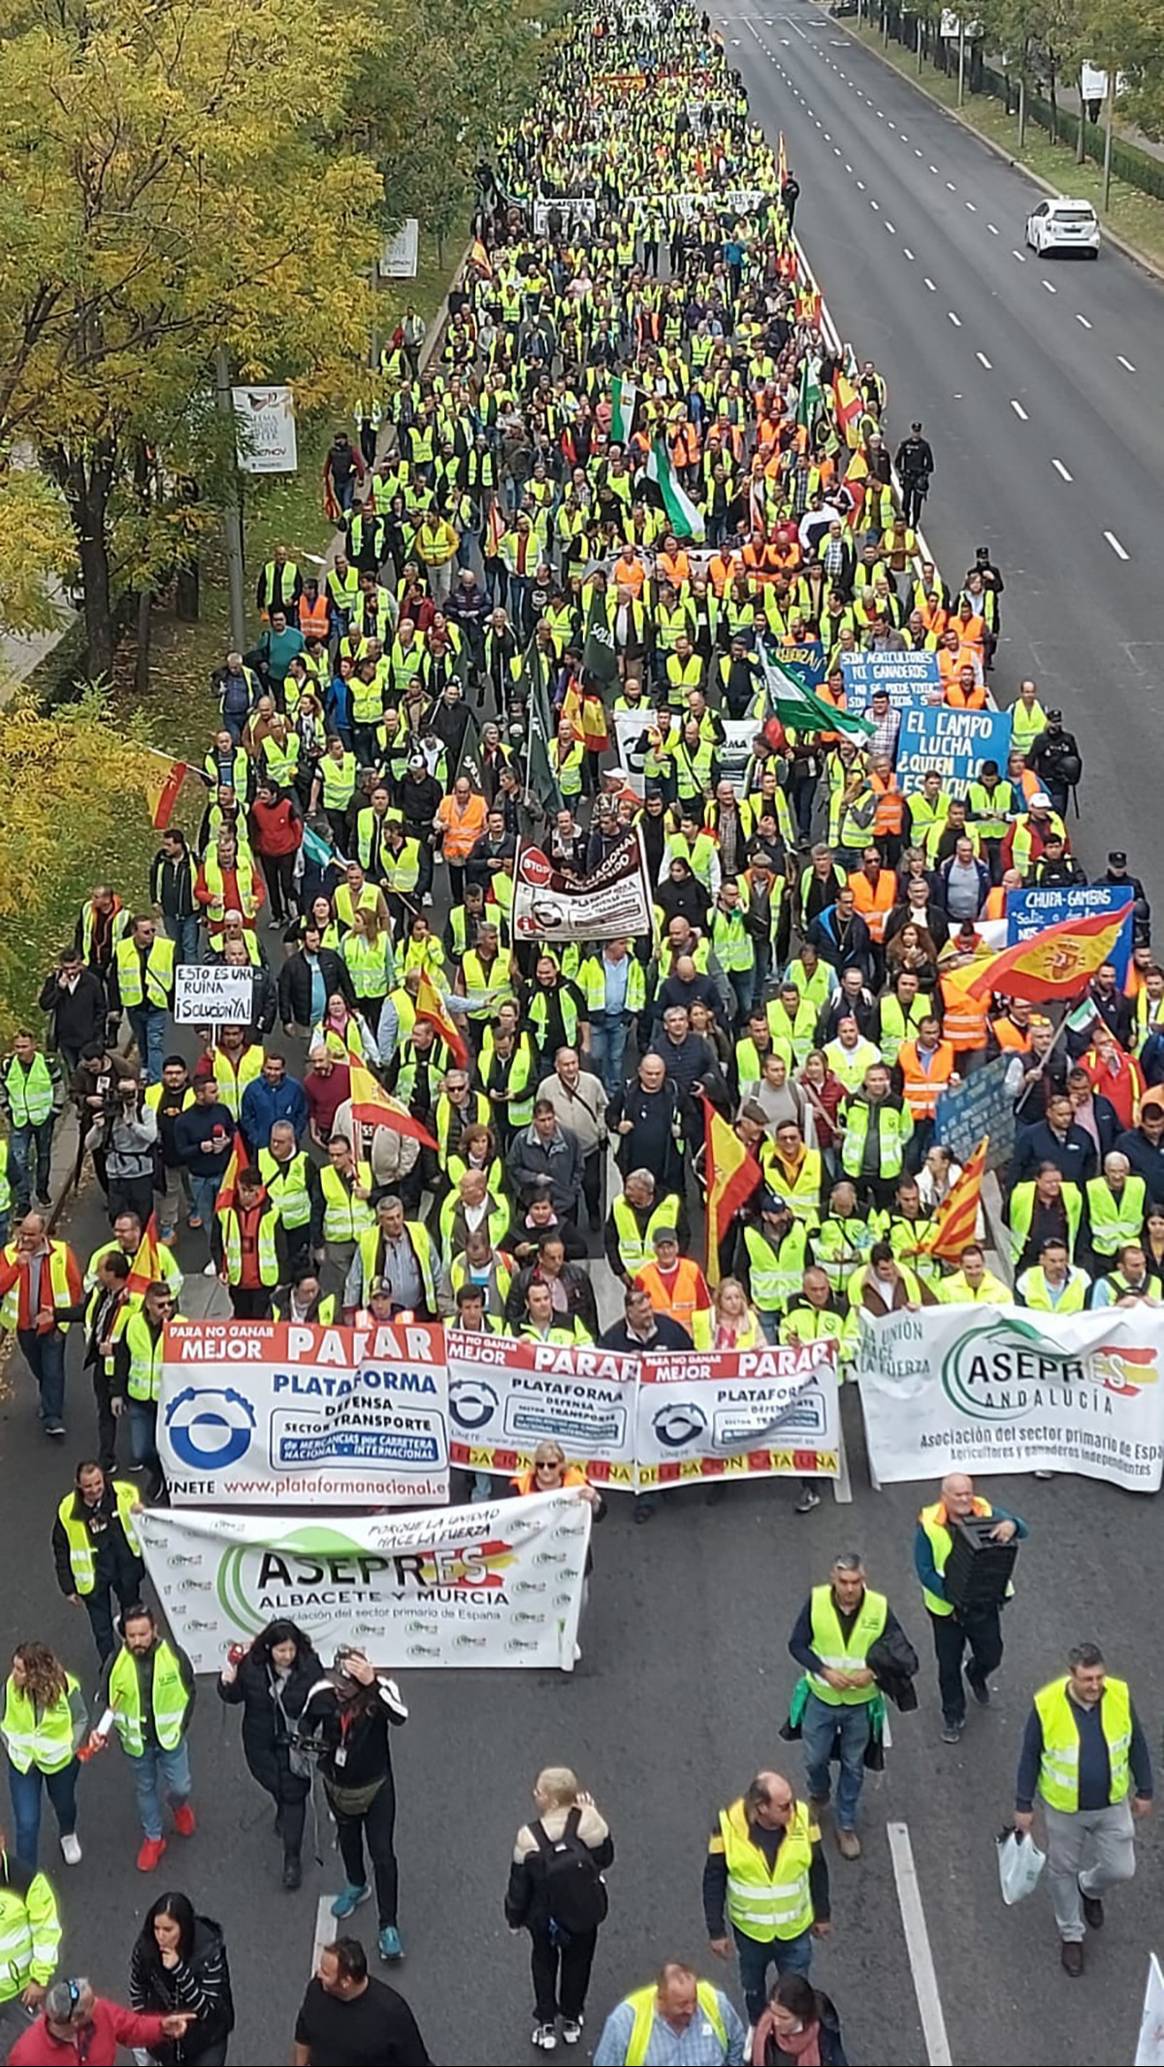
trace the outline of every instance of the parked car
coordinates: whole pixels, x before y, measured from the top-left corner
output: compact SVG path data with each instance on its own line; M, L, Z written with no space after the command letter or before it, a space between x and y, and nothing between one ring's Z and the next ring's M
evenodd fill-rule
M1041 201L1028 217L1026 227L1026 245L1044 256L1073 251L1094 259L1099 255L1100 231L1094 208L1085 200L1062 198Z

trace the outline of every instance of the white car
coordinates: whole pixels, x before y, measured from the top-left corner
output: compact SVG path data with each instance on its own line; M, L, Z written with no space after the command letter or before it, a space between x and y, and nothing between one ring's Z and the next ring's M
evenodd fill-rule
M1074 250L1092 259L1099 257L1100 229L1093 207L1086 200L1065 199L1043 200L1028 217L1026 227L1026 245L1044 256Z

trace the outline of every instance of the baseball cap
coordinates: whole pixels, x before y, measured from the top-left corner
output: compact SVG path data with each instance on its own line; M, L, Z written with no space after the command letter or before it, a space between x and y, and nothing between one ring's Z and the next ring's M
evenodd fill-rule
M1048 794L1042 791L1038 791L1031 795L1029 802L1029 809L1051 809L1051 799Z
M408 766L410 770L418 770L423 771L428 767L423 754L415 754L409 757Z
M674 1227L659 1227L653 1237L653 1244L657 1247L663 1243L670 1242L678 1243L678 1233Z
M1127 855L1125 850L1114 850L1109 853L1107 858L1109 866L1120 868L1125 868L1127 864Z

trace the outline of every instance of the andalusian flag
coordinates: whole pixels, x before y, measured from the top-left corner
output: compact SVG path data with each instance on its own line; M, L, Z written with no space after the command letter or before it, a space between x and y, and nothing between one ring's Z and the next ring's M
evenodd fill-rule
M871 722L862 717L838 708L821 697L778 660L773 660L761 641L759 656L768 694L769 715L777 717L785 727L794 727L799 733L835 732L857 740L867 738L875 729Z
M611 385L612 415L609 437L625 446L629 443L633 430L639 391L636 385L620 376L614 376Z
M861 396L846 374L838 370L833 377L833 399L838 428L845 442L852 450L859 444L859 422L863 408Z
M980 997L991 991L1035 1002L1076 999L1092 976L1115 952L1122 930L1131 924L1131 898L1114 912L1101 912L1084 919L1069 918L1045 929L988 961L967 987L969 994Z
M415 1003L416 1017L430 1024L444 1043L459 1069L468 1069L470 1059L469 1050L455 1020L448 1010L441 996L426 971L422 968Z
M656 437L646 462L646 476L659 489L669 528L680 539L702 543L704 538L704 518L678 480L663 437Z
M714 1286L720 1278L719 1245L721 1237L753 1191L761 1182L760 1167L729 1124L704 1095L705 1161L704 1165L707 1251L706 1276L709 1285Z
M823 407L824 395L819 380L819 364L810 354L806 354L801 364L801 369L796 418L799 427L811 431L818 411Z
M966 1246L975 1240L980 1196L990 1138L984 1135L970 1155L958 1179L938 1211L932 1231L919 1245L919 1253L958 1262Z
M353 1059L350 1065L351 1102L353 1119L363 1125L374 1127L387 1124L400 1134L410 1137L435 1150L439 1145L408 1109L384 1090L366 1066Z

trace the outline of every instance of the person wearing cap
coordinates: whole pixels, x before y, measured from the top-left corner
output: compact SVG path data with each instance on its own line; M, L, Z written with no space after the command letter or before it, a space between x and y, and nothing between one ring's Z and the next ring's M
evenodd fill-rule
M1027 763L1051 799L1053 807L1061 816L1066 813L1069 795L1076 787L1082 776L1082 761L1075 735L1063 728L1061 710L1048 708L1045 728L1033 738L1026 751Z
M409 758L405 773L397 785L395 800L405 824L406 837L416 839L419 847L419 872L416 895L425 907L431 905L435 845L434 822L443 797L441 786L430 773L424 753L414 752Z
M1107 885L1130 891L1133 901L1134 947L1148 943L1150 923L1150 908L1141 878L1129 873L1127 852L1123 850L1112 850L1107 857L1107 866L1102 876L1096 879L1098 884Z
M1035 863L1042 856L1048 834L1058 834L1068 852L1070 844L1066 826L1061 815L1054 809L1050 796L1043 790L1036 790L1027 801L1027 810L1013 818L1003 841L1000 857L1003 868L1016 867L1025 883L1030 879Z
M677 1228L660 1226L653 1238L654 1260L635 1275L634 1283L647 1292L656 1313L677 1322L691 1337L696 1349L710 1348L712 1300L703 1271L693 1260L680 1254Z
M767 1343L778 1344L781 1338L781 1323L789 1302L800 1292L805 1271L813 1262L809 1223L794 1216L786 1198L766 1188L759 1195L759 1217L749 1219L743 1230L747 1282L750 1299Z
M167 2040L177 2047L196 2016L193 2010L163 2014L139 2013L96 1995L88 1978L56 1979L44 1994L39 2017L20 2036L6 2058L20 2067L54 2067L61 2062L84 2062L86 2067L114 2067L122 2048L157 2057Z

